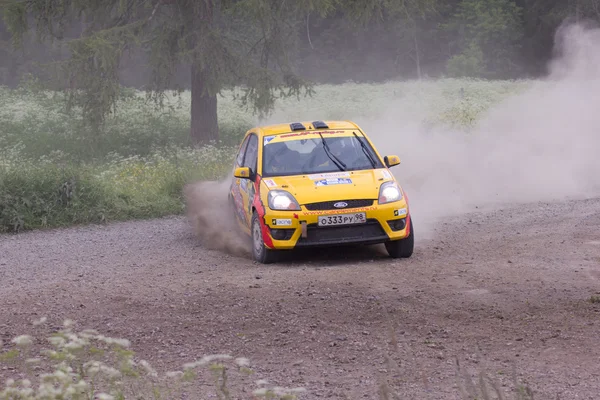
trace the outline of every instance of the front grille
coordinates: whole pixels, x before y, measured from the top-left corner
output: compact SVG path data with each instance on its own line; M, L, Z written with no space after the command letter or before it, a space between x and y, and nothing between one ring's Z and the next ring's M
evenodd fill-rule
M377 220L369 220L364 224L360 224L344 226L320 227L315 224L307 226L307 238L299 237L298 246L318 244L332 244L359 243L384 241L389 238Z
M355 200L341 200L329 201L313 203L305 204L306 209L311 211L322 210L332 210L337 209L341 210L359 207L364 207L371 206L375 200L372 199L359 199ZM343 202L349 204L345 207L341 208L334 207L334 204L338 203Z

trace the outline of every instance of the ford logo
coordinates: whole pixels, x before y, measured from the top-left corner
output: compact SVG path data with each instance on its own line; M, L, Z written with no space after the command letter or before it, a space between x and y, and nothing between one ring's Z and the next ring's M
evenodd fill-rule
M345 202L338 202L333 205L333 206L337 208L344 208L348 206L349 205Z

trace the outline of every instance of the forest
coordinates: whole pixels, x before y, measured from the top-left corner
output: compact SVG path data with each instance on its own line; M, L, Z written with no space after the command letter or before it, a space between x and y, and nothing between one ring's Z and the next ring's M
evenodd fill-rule
M361 1L371 7L366 10L359 0L343 2L357 6L350 19L344 9L334 8L324 16L322 10L309 8L287 17L286 28L292 31L285 39L290 40L289 51L290 62L297 74L318 83L367 82L380 82L392 79L405 79L446 76L457 77L479 77L491 79L509 79L538 76L545 73L547 61L551 58L556 32L560 25L569 21L597 21L600 17L600 0L391 0ZM65 57L68 52L60 43L39 42L31 35L24 48L15 48L10 28L15 22L14 9L11 16L10 1L4 0L3 18L0 22L0 85L15 86L26 73L37 73L44 77L45 64ZM125 55L121 65L120 78L123 85L141 88L147 85L152 72L147 63L147 54L135 46ZM61 35L66 39L78 37L93 23L88 16L69 19ZM189 88L191 84L188 65L180 63L173 84ZM256 1L248 7L262 8L277 5L280 1ZM162 1L165 8L175 1ZM56 1L62 8L65 2ZM249 34L242 29L238 34ZM87 7L93 7L94 0Z
M259 112L272 110L276 93L295 95L314 84L353 82L372 82L443 77L497 79L534 78L544 74L555 47L555 35L561 25L570 21L590 23L600 18L600 0L305 0L293 2L274 0L209 1L169 0L142 1L138 0L82 1L3 0L0 34L0 84L13 87L30 74L54 87L69 90L73 102L81 92L72 89L85 89L79 103L91 121L102 121L118 97L118 84L145 90L159 101L166 89L193 89L191 136L197 143L218 139L216 95L224 89L243 86L242 102Z

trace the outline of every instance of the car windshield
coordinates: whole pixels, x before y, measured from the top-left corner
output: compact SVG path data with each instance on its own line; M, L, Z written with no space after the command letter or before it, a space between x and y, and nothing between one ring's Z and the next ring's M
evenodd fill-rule
M370 145L362 136L343 136L329 137L323 134L323 139L319 136L310 135L313 137L290 140L275 140L274 136L265 137L263 152L263 177L320 173L342 171L354 171L384 167Z

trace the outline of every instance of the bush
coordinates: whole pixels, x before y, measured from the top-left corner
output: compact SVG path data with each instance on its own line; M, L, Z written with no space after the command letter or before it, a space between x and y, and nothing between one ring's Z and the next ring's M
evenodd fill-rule
M228 148L219 149L208 147L200 150L186 150L174 149L170 152L157 152L145 157L136 156L126 157L115 155L106 158L105 162L97 165L87 164L78 165L70 164L62 165L48 157L35 162L24 160L17 161L4 157L5 163L0 165L0 232L14 232L39 228L65 226L119 220L150 218L181 213L184 209L183 186L188 182L198 180L214 180L222 178L229 170L232 164L232 150Z

